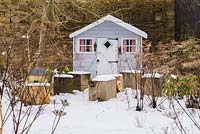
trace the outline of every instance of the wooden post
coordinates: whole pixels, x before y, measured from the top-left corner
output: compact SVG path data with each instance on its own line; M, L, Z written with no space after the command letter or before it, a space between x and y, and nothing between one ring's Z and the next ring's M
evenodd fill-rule
M122 76L123 74L124 88L130 88L135 89L139 88L140 90L141 85L140 87L141 83L142 73L140 70L130 70L130 71L129 70L121 72Z
M77 71L75 72L68 72L68 74L73 75L73 77L74 83L73 81L74 85L73 83L74 87L73 85L74 90L79 90L83 91L83 90L88 88L90 86L88 85L90 78L90 72L87 72Z
M162 78L160 77L152 76L154 75L150 76L149 74L145 74L142 78L142 87L145 95L152 95L152 92L154 92L155 97L159 97L162 96Z
M54 74L53 81L53 90L54 94L65 93L72 93L74 89L73 84L74 80L73 82L73 77L72 75L62 74L56 74L55 76Z

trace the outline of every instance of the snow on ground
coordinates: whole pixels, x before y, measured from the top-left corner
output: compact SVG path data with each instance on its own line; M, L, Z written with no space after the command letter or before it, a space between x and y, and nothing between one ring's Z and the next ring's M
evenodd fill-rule
M61 107L62 105L60 101L62 98L63 100L67 99L70 104L65 110L67 114L61 118L60 122L56 130L55 134L165 134L165 130L169 134L178 134L180 133L175 123L174 118L173 110L169 108L170 105L168 100L164 101L156 110L147 105L149 101L146 96L144 110L139 112L135 111L136 101L135 96L132 91L133 90L127 89L127 93L129 97L130 103L130 108L128 108L127 97L125 92L119 93L116 98L103 102L99 102L95 101L91 102L88 99L88 90L81 92L77 91L73 94L63 94L51 97L51 104L47 105L44 110L31 129L30 134L47 134L51 132L51 127L53 123L54 115L52 112L54 108L53 102L56 100L56 107ZM198 134L199 132L196 128L191 122L186 115L185 116L177 106L177 110L179 111L180 117L189 134ZM12 130L12 122L10 118L5 126L4 131L5 134L14 133L10 130ZM3 100L3 106L9 103ZM165 98L161 98L157 101L160 102Z

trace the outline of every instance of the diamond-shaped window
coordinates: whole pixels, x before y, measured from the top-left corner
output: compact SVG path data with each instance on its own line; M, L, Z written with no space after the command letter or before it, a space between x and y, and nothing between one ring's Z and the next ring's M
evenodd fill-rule
M104 47L108 47L107 48L111 46L111 45L108 41L104 44L106 46Z

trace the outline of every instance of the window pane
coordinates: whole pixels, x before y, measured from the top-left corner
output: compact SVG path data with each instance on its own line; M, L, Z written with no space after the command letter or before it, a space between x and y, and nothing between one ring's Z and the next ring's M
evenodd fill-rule
M128 52L125 50L127 50L125 45L123 48L123 52Z
M129 43L128 44L129 40L123 40L123 45L128 45Z
M92 52L92 46L86 46L86 52Z
M128 39L127 41L127 45L130 45L130 43Z
M123 40L123 52L129 52L129 40L125 39L127 40Z
M92 52L92 44L90 47L90 52Z
M86 41L86 45L92 45L92 40L91 39L87 39Z
M85 46L80 46L80 52L85 52Z
M80 45L85 45L85 40L84 39L80 39Z
M127 45L123 47L123 52L129 52L129 45L128 47Z
M126 52L131 52L129 50L130 46L127 46L126 48Z
M132 39L131 41L130 39L130 45L136 45L136 41Z
M136 50L136 48L133 44L130 48L130 52L135 52Z

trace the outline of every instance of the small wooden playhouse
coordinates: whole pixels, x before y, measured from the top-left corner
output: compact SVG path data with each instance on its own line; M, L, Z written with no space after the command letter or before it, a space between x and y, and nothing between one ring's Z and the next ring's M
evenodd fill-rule
M142 38L147 38L147 34L141 30L127 23L126 23L119 19L110 15L108 15L95 22L71 34L70 33L70 38L73 38L73 71L89 71L92 77L97 75L112 74L117 74L125 70L140 70L142 67L142 59L138 58L142 51Z
M50 83L47 82L47 74L46 69L42 68L32 68L29 73L26 80L25 84L20 88L20 92L19 95L22 102L27 104L34 105L38 105L45 104L50 102L50 91L51 93Z

